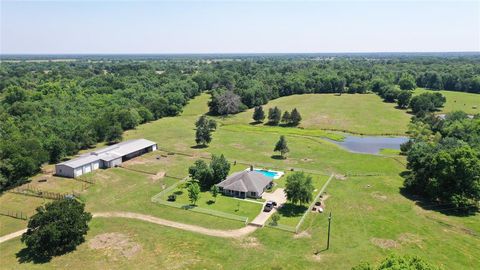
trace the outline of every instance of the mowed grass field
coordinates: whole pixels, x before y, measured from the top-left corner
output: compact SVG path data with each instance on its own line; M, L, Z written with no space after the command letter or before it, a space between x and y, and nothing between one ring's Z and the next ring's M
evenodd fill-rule
M282 114L286 110L290 111L296 107L299 111L303 119L300 126L306 129L326 129L342 131L359 134L378 135L404 135L407 129L410 117L405 110L399 110L395 108L396 104L383 102L380 97L374 94L342 94L340 97L333 94L305 94L279 98L270 102L264 106L265 113L268 113L268 109L276 106L282 110ZM253 108L247 111L231 117L224 124L246 124L252 122Z
M125 139L144 138L156 141L166 152L157 151L133 160L126 167L97 171L89 175L96 183L81 194L89 212L127 211L145 214L176 221L216 229L235 229L245 226L239 222L152 203L150 198L188 174L188 168L198 158L223 153L229 160L238 162L232 171L245 169L250 165L286 171L295 170L304 170L320 177L319 185L330 173L350 175L345 179L332 181L327 189L325 214L310 213L302 227L302 233L296 234L266 227L259 229L249 236L237 239L216 238L130 219L108 218L94 218L85 242L75 251L43 264L19 263L15 254L23 248L19 238L0 244L1 269L56 269L60 268L105 269L155 268L164 269L348 269L362 261L377 262L389 254L407 254L416 255L448 269L476 269L480 263L480 216L457 217L423 209L399 193L404 180L398 175L405 170L405 159L390 152L390 157L350 153L332 143L315 136L286 135L290 151L286 160L273 158L273 148L281 132L245 132L229 130L227 123L244 123L249 120L242 115L234 116L223 120L218 118L225 126L220 125L209 148L194 149L194 123L198 116L207 112L208 95L202 95L191 101L181 116L162 119L139 127L135 130L126 132ZM138 247L133 254L129 253L129 247L124 245L95 249L92 245L93 240L106 233L124 234L132 246ZM331 249L314 255L325 248L329 212L333 212ZM157 180L151 176L159 172L165 172L166 176ZM302 112L303 104L290 101L292 107L296 107ZM167 156L167 152L183 152L193 156L187 156L176 154ZM305 123L309 121L308 114L302 113ZM278 181L280 186L285 183L283 178ZM377 115L389 114L380 110ZM142 170L149 173L143 173L129 169Z
M429 92L433 93L438 92L445 96L447 100L444 106L441 110L442 113L446 113L459 110L464 111L469 114L476 114L480 113L480 94L452 91L448 91L444 90L440 91L429 90L420 88L418 88L414 91L414 95L418 95L422 93ZM476 109L473 107L476 106Z
M30 216L34 214L37 207L51 201L52 200L36 197L28 196L7 192L0 195L0 213L4 214L7 213L12 213L16 212L20 216L20 212L25 216ZM80 193L84 190L83 189L88 187L88 185L79 181L51 176L46 174L40 174L32 178L32 181L28 185L29 188L58 193L62 194L75 192ZM27 220L18 219L3 215L0 215L0 236L20 230L26 227L27 223ZM39 181L41 180L47 180L45 181Z

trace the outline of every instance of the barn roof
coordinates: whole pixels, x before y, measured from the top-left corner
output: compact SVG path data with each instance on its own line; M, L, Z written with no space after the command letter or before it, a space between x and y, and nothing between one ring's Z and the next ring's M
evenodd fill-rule
M136 139L123 142L96 150L95 151L80 155L79 157L57 164L58 165L63 165L74 168L80 167L98 160L110 161L121 157L135 152L145 148L150 147L156 144L155 142L144 139Z

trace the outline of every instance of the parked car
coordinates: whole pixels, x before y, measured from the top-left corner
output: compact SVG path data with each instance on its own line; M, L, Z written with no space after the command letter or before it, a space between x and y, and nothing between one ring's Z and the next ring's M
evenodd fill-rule
M266 203L263 210L265 212L269 212L274 208L274 204L273 206L272 201L271 203L270 201Z
M274 201L269 201L266 203L271 203L275 208L277 205L278 204Z

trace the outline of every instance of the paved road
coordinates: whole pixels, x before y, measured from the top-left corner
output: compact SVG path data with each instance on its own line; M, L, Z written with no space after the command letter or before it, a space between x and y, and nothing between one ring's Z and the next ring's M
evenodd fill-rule
M277 188L273 193L269 193L265 192L262 197L264 199L267 201L275 201L277 204L277 208L273 209L269 212L264 212L262 206L262 211L255 219L250 222L250 224L257 226L263 227L270 217L276 212L278 207L281 207L286 201L287 200L283 188Z

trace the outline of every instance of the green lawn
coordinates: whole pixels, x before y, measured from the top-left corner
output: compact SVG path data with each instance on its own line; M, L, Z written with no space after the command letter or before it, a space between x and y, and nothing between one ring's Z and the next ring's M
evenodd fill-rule
M196 206L209 210L219 211L224 213L247 217L249 221L253 220L262 210L262 204L233 198L234 197L229 197L219 194L215 200L209 191L200 193L200 199L196 202ZM187 205L191 205L188 196L188 191L185 189L175 189L172 193L177 194L176 203Z
M83 188L89 186L81 182L70 179L50 176L46 177L46 176L42 174L35 176L30 183L23 186L44 191L59 193L72 193L72 191L79 193L81 193ZM7 212L21 212L25 215L30 216L34 214L37 207L51 200L36 197L10 193L5 193L0 195L0 213ZM4 235L22 229L26 227L27 221L6 216L0 214L0 235ZM42 182L38 181L41 179L45 179L48 181Z
M441 110L442 113L446 113L459 110L464 111L469 114L476 114L480 113L480 94L452 91L448 91L444 90L440 91L428 90L419 88L414 91L414 95L416 95L427 92L438 92L445 96L447 100L444 106ZM476 106L476 109L473 107Z
M21 212L25 215L30 216L34 214L37 207L42 205L50 200L43 199L41 198L11 193L5 193L0 196L0 213L9 212ZM2 215L0 215L0 236L2 236L22 229L26 227L27 221L24 220Z
M332 180L327 190L325 214L309 214L302 227L305 231L298 235L266 227L242 239L227 239L211 237L130 219L93 219L87 241L75 251L43 264L19 263L15 255L22 247L19 238L0 244L1 269L107 268L112 269L150 268L193 269L348 269L362 261L377 262L389 254L413 254L449 269L476 269L480 262L478 255L480 244L480 215L464 217L450 216L421 208L400 193L404 180L398 175L405 170L404 157L368 155L351 153L317 136L299 136L295 134L286 134L290 152L285 160L275 158L273 148L280 134L274 132L245 132L229 129L229 125L248 125L249 112L223 120L227 126L219 126L208 149L194 149L194 123L198 115L207 112L208 95L203 95L190 102L181 116L161 119L125 133L125 139L144 137L156 141L161 148L190 154L195 156L169 155L160 151L148 154L122 168L100 170L88 175L97 182L81 195L89 211L131 211L185 223L218 229L236 229L244 225L240 222L152 203L150 198L187 175L188 169L197 158L223 153L231 161L238 161L231 171L243 170L250 165L289 172L291 168L307 171L325 181L330 173L360 175L342 180ZM325 107L332 108L331 116L339 115L340 119L359 120L348 127L355 131L365 129L375 133L388 132L388 127L397 126L397 131L403 132L408 120L399 120L405 112L393 108L392 104L383 103L374 95L313 95L304 99L298 96L274 100L272 104L290 99L283 104L300 109L306 125L311 116L325 114ZM95 250L88 247L88 241L97 235L112 232L125 234L142 249L130 258L126 258L113 249ZM314 252L325 247L329 211L333 214L331 248L315 257ZM229 212L235 199L219 197L213 207L226 207ZM309 105L313 99L331 99L323 106ZM280 223L294 224L298 217L282 217ZM379 114L392 121L382 126L377 120ZM166 172L166 177L154 180L151 174ZM342 121L329 123L335 128L341 129ZM350 104L344 116L340 115L346 103ZM284 185L284 177L277 181L279 186ZM0 202L4 201L8 193L0 196ZM367 109L371 107L377 112L370 114ZM149 172L144 174L128 168ZM310 129L322 127L311 124ZM205 204L209 195L203 194ZM257 207L255 203L243 202L250 205ZM353 98L359 102L345 101ZM385 108L380 113L376 108ZM2 207L13 204L6 202ZM220 205L224 199L229 202Z
M382 102L381 98L374 94L345 94L338 96L331 94L306 94L284 97L271 101L264 107L264 111L268 113L268 108L278 106L283 111L287 110L291 111L295 107L298 109L302 117L301 127L314 130L308 132L322 132L317 129L325 129L341 131L360 134L377 135L389 134L390 135L402 135L406 132L410 117L404 110L399 110L395 108L395 104ZM224 124L240 124L245 125L252 122L253 108L247 111L226 119Z

